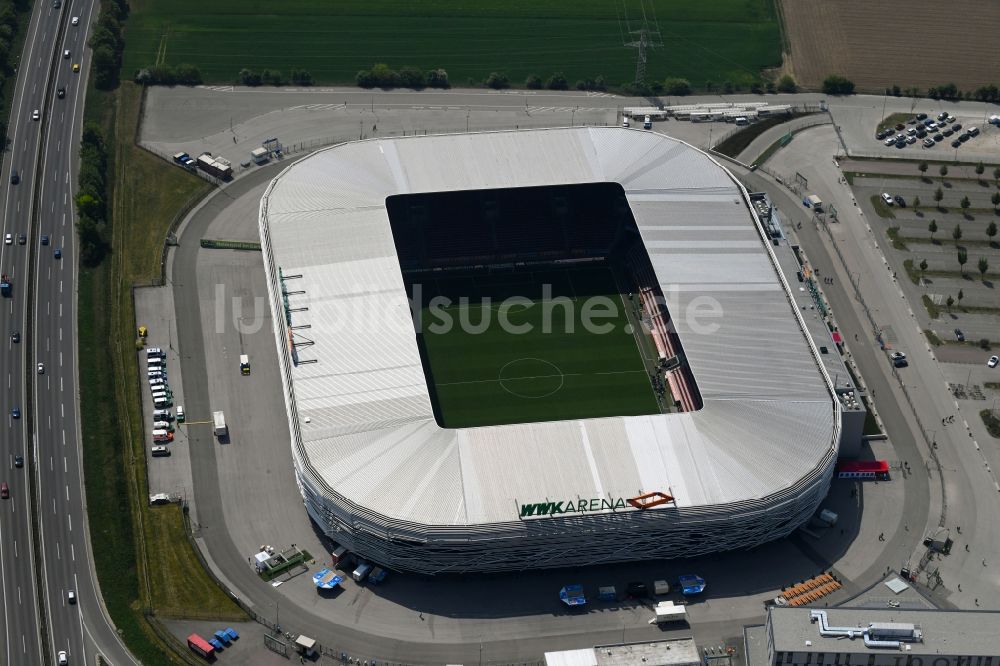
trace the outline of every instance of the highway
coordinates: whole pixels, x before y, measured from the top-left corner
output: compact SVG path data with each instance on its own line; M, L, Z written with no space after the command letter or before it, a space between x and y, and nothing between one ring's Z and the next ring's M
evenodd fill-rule
M78 423L76 364L76 248L74 195L89 59L86 43L95 13L95 2L64 3L58 10L50 1L35 4L21 61L10 120L10 149L3 162L6 187L3 234L13 233L13 244L1 247L0 267L14 278L12 295L2 302L7 378L0 402L7 431L2 439L3 477L12 491L0 518L0 556L3 578L3 664L55 663L58 652L65 651L71 664L94 664L99 651L116 664L134 663L104 613L91 563ZM35 486L40 559L31 548L32 508L29 498L29 478ZM44 606L39 610L36 581L41 578ZM15 468L14 455L25 456L24 468ZM16 185L8 175L15 169L21 178ZM44 618L47 642L43 642L40 623ZM17 420L10 413L16 406L23 412ZM73 589L77 602L69 604L68 591ZM15 330L22 336L16 344L10 334ZM80 63L80 73L72 72L73 63ZM36 108L41 118L32 120Z

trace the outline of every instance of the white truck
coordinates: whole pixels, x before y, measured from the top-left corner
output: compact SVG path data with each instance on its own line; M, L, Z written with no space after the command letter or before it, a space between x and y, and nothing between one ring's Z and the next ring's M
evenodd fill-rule
M655 610L656 615L654 619L656 624L675 622L687 622L686 607L682 605L676 605L671 601L661 601L656 605Z
M228 430L223 411L213 411L214 428L214 432L217 437L223 437L228 434Z

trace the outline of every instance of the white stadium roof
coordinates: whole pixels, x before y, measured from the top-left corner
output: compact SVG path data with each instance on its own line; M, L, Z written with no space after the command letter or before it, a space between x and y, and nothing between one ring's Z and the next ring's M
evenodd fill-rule
M274 180L261 203L261 230L274 303L278 268L285 275L293 327L315 344L298 348L300 364L282 363L296 456L328 490L391 521L450 526L517 521L519 503L571 498L626 497L657 490L673 495L678 509L759 499L788 488L817 468L836 446L839 414L819 362L742 190L729 173L707 155L678 140L652 132L619 128L574 128L366 140L332 147L293 164ZM497 426L450 430L439 427L434 418L385 205L386 197L397 194L586 183L615 182L623 186L705 407L698 412ZM721 317L699 319L719 330L702 332L684 313L710 297L721 306ZM276 323L279 340L288 334L283 322Z

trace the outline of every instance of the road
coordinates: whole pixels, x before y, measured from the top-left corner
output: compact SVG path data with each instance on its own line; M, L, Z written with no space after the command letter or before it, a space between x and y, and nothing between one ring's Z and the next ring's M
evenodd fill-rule
M96 3L82 2L57 9L49 2L38 2L32 14L13 101L9 151L4 160L6 183L3 232L14 234L12 244L3 246L0 262L3 272L14 276L13 294L2 302L2 324L6 349L7 386L0 396L8 436L0 440L11 497L0 518L0 560L3 576L4 664L52 663L61 650L76 664L94 664L99 651L116 664L133 663L104 612L91 562L78 423L76 365L76 243L73 202L90 52L85 48ZM37 513L33 522L28 480L34 483ZM38 551L31 548L31 529L38 526ZM14 468L14 455L25 456L25 468ZM15 185L6 173L17 170L21 181ZM41 580L43 606L39 609L37 580ZM79 603L68 603L68 591L73 590ZM18 420L11 416L15 406L23 412ZM73 62L81 64L81 73L72 73ZM13 343L12 331L20 333L20 342ZM71 16L79 16L79 25L71 25ZM64 98L55 92L65 87ZM32 120L36 108L41 119Z

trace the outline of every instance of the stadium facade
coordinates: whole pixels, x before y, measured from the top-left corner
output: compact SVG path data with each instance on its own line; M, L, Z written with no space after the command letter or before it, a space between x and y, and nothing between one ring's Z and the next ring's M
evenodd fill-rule
M271 183L261 201L259 223L297 480L309 515L334 540L389 569L427 573L517 570L687 556L754 546L787 535L811 517L828 490L840 434L840 405L762 228L740 183L711 157L681 141L652 132L619 128L569 128L365 140L325 149L288 167ZM398 194L609 182L622 185L683 353L700 395L700 410L677 413L455 429L441 428L435 419L386 207L386 198Z

